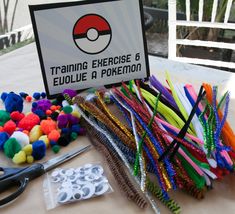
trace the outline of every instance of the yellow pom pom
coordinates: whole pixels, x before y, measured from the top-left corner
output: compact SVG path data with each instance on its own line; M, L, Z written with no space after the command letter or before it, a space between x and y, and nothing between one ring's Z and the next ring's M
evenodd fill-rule
M22 149L26 154L27 155L31 155L33 150L32 145L33 144L29 144L27 145Z
M49 147L50 143L49 139L48 139L47 135L43 135L37 140L41 140L45 142L43 143L45 143L47 148Z
M34 157L30 155L28 156L27 157L27 163L31 164L32 163L34 162Z
M18 153L14 155L13 159L12 159L15 164L22 164L26 162L26 153L23 151L22 151L18 152Z
M77 111L73 111L71 114L75 117L80 118L81 116L79 112Z
M37 125L33 127L29 134L29 138L31 143L32 143L38 140L43 134L42 130L41 129L40 125Z

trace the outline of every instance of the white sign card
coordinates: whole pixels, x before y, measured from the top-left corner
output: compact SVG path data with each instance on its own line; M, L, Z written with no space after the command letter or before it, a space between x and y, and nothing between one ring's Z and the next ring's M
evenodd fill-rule
M149 69L146 42L144 30L144 20L143 9L141 0L86 0L82 1L37 5L33 5L29 6L42 73L47 94L49 98L54 98L65 89L69 89L80 90L98 86L108 85L112 85L133 79L139 79L149 77Z

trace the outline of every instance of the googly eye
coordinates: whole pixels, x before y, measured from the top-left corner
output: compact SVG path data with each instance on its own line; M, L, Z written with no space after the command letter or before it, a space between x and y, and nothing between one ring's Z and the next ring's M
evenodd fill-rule
M59 192L57 196L57 202L63 204L69 202L73 196L72 192L67 190L68 191L64 190L60 192Z
M73 184L72 187L73 191L76 191L81 189L81 185L75 184Z
M61 180L61 178L59 177L51 177L51 182L56 183L60 182Z
M89 182L85 179L84 175L83 177L78 177L77 181L76 179L76 184L81 185L87 184Z
M91 173L101 176L104 172L103 168L101 166L97 165L93 166L91 169Z
M90 174L88 175L87 175L84 177L86 181L91 181L89 182L94 181L98 179L100 179L98 178L100 177L95 174Z
M61 171L59 169L55 169L51 174L51 177L55 178L53 177L57 177L61 174L59 172Z
M72 182L68 180L65 181L60 185L64 188L71 188L72 186Z
M107 178L104 176L99 177L96 181L95 179L95 184L103 183L108 182Z
M73 199L76 200L81 200L82 198L83 192L79 190L78 190L74 192L73 195Z
M76 182L77 178L78 180L78 175L75 174L68 177L68 178L72 183Z
M95 187L95 195L101 195L108 191L109 189L109 184L107 183L101 183Z
M81 189L82 193L82 197L83 199L87 199L93 196L95 192L95 186L92 184L91 183L84 185Z
M69 177L73 175L74 173L74 169L69 169L65 171L65 175Z

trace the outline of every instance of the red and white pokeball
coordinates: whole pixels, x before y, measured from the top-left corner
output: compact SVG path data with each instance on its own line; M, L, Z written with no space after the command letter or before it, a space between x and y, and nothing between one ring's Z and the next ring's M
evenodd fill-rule
M73 38L76 45L80 50L88 54L97 54L103 51L107 48L110 43L112 37L112 33L111 28L109 24L106 19L105 20L102 16L95 14L88 14L83 16L79 19L78 20L74 26L73 33Z

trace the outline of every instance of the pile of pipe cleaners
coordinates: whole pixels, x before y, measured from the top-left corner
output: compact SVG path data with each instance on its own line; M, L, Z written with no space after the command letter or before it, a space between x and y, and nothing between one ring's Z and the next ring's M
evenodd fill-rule
M141 80L132 80L128 84L122 83L121 89L114 87L108 91L98 90L92 95L85 97L77 96L73 99L74 104L77 104L78 110L82 117L81 124L86 128L87 134L93 144L104 156L120 188L127 198L133 201L141 208L145 208L148 200L156 213L160 212L152 197L156 197L162 202L174 213L180 213L180 206L169 195L170 190L180 189L201 200L205 195L206 191L211 189L213 180L220 179L225 175L234 171L235 149L235 137L227 119L230 95L227 91L219 100L218 95L218 87L203 83L198 93L191 84L173 84L168 74L166 74L167 86L162 85L155 77L151 76L148 83ZM139 184L141 191L137 189L135 183ZM134 175L134 179L130 179L130 175ZM116 108L115 115L112 108Z
M15 164L32 163L36 160L41 160L46 154L47 148L51 148L55 154L60 151L61 146L66 146L71 142L75 140L79 135L83 135L86 131L80 125L80 115L75 105L72 105L72 98L77 95L76 91L67 89L53 101L48 100L45 93L35 92L32 97L23 92L19 94L12 92L8 93L4 92L1 95L1 99L6 109L0 109L0 148L9 159L10 157ZM32 102L31 112L23 113L24 102Z

